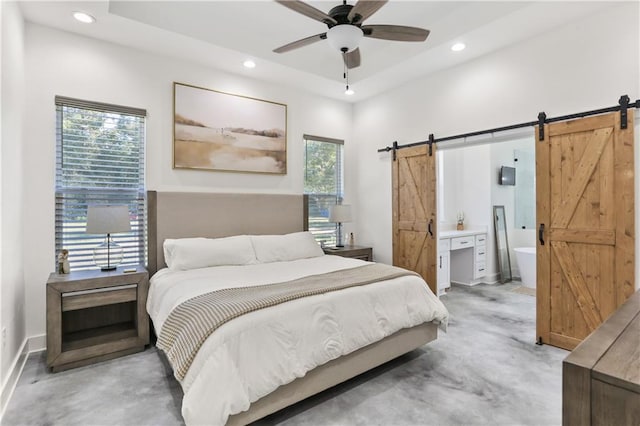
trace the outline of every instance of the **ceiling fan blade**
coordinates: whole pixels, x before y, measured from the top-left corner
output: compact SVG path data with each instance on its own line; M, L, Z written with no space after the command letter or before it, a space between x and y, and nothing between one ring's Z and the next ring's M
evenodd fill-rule
M377 11L386 4L388 0L359 0L354 6L348 14L348 18L349 22L354 23L361 23Z
M316 35L304 38L287 44L273 50L273 52L278 53L283 53L311 44L323 39L326 39L326 33L322 33Z
M325 13L301 1L297 0L274 0L278 3L288 8L306 16L315 20L329 24L337 24L337 21L333 18Z
M343 55L343 59L346 66L350 69L355 68L360 66L361 60L359 48L356 48L356 49Z
M425 41L431 31L425 29L414 27L391 25L367 25L361 27L365 37L375 38L388 40L420 42Z

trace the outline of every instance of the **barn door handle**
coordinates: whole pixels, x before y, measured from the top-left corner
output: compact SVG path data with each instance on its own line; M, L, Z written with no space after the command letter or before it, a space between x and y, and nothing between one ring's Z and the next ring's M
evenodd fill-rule
M433 237L432 226L433 222L433 218L432 220L431 218L428 224L428 231L429 235Z
M545 226L542 222L539 226L539 237L540 245L544 245L544 230Z

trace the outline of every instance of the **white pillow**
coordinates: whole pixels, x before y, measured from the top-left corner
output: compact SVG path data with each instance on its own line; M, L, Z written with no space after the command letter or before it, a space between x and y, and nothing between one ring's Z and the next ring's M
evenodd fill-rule
M248 235L244 235L216 239L200 238L166 239L163 245L166 265L171 269L176 270L186 270L224 265L242 265L256 263L256 257L251 240Z
M311 233L307 232L299 232L283 235L252 235L251 238L258 262L263 263L282 261L289 261L299 259L323 256L324 252Z

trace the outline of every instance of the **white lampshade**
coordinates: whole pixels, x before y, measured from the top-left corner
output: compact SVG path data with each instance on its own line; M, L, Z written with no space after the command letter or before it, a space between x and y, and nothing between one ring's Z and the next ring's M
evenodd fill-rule
M350 52L356 49L359 45L360 41L363 37L363 32L358 26L347 24L341 24L332 27L327 32L327 39L330 45L335 49L341 51L345 48Z
M87 220L86 233L91 234L109 234L123 232L129 232L131 228L128 205L114 205L110 206L102 205L95 206L89 206L87 212Z
M352 218L351 217L351 205L334 205L330 207L329 221L335 223L342 223L351 222Z

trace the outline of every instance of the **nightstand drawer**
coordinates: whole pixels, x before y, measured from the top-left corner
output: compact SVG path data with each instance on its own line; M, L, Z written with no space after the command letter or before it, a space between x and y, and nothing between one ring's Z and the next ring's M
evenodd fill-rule
M135 301L137 300L137 284L123 286L85 291L70 292L62 294L62 312L114 304Z

